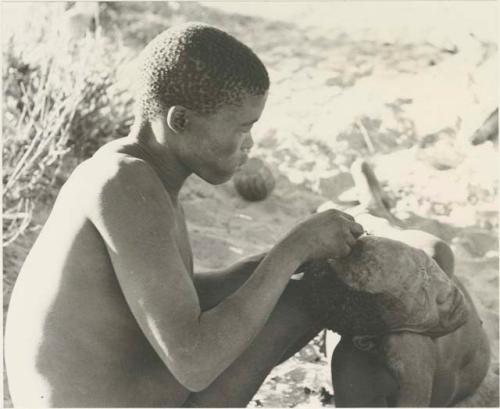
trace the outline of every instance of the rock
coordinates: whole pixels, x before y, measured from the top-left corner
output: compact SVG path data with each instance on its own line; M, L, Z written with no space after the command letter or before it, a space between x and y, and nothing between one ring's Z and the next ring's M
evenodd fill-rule
M471 145L477 145L483 143L488 140L497 141L498 139L498 107L485 121L480 128L476 130L470 139Z
M420 143L420 148L417 152L417 158L429 164L434 168L438 170L446 170L455 168L463 162L465 158L465 154L455 140L456 139L454 130L450 128L446 128L436 133L427 135Z
M490 231L474 227L472 228L464 229L458 237L454 238L454 244L459 245L465 249L472 257L484 257L487 253L498 249L498 239L496 235Z
M346 191L354 186L354 181L352 175L348 172L342 172L337 174L332 177L320 179L319 188L322 194L327 197L336 202L342 202L340 196Z

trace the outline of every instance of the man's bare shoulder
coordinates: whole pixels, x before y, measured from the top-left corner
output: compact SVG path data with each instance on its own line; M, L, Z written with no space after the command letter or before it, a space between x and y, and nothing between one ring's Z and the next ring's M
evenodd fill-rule
M127 182L129 185L133 184L160 185L158 177L148 163L141 159L119 151L104 151L98 153L78 166L75 172L76 179L79 177L92 183L94 187L101 188L112 182Z
M92 212L103 205L103 200L113 207L136 206L138 197L142 205L160 204L164 210L171 210L173 206L158 176L153 169L145 160L120 151L115 149L107 149L102 151L98 151L95 155L78 166L68 180L64 188L67 194L79 198L81 205L85 204L87 209Z

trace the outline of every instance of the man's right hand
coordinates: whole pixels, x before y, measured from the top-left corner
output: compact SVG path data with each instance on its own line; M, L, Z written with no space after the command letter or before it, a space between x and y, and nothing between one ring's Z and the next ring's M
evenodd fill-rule
M285 240L289 242L293 249L299 252L300 255L304 257L304 261L328 258L340 258L349 254L358 237L362 235L364 231L363 227L355 221L352 216L337 210L331 209L320 213L317 213L295 227L287 236Z

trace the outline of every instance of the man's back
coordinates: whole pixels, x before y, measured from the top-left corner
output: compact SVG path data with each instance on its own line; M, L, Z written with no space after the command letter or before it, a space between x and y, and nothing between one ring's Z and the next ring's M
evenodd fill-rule
M20 406L149 406L182 404L189 392L177 382L153 349L134 318L122 293L104 241L94 225L87 217L87 212L98 203L98 190L111 178L119 161L126 166L133 166L136 159L118 152L119 148L115 144L104 152L79 166L62 189L50 217L25 262L12 296L6 330L6 362L10 380L10 388L14 403ZM187 242L187 237L182 233L179 240Z

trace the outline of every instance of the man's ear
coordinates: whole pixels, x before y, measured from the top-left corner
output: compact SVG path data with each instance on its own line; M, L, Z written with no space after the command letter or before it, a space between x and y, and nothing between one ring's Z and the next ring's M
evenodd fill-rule
M167 116L167 124L170 129L175 133L179 133L184 131L188 121L187 116L188 113L186 108L182 106L178 105L170 106Z
M380 342L380 337L376 336L368 335L360 335L358 336L353 336L352 338L352 342L355 347L359 350L367 352L373 350L377 347Z

